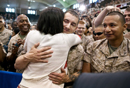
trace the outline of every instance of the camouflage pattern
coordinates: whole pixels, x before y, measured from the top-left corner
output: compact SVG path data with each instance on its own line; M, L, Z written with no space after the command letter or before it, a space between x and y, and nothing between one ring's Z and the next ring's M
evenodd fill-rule
M1 33L0 31L0 41L1 41L3 45L7 45L8 42L11 35L12 35L12 31L8 29L5 28Z
M90 36L88 36L82 35L81 40L82 38L82 43L81 44L84 50L85 52L87 47L87 46L89 43L94 41L94 39Z
M116 51L115 51L111 54L110 54L108 46L108 40L106 39L99 40L89 44L87 48L86 58L85 56L84 61L88 62L89 64L90 62L92 69L91 67L92 72L99 72L97 73L106 72L110 72L125 71L130 71L130 40L129 40L125 38L124 39L122 43L117 49Z
M83 58L84 52L83 48L80 44L72 47L71 48L69 52L67 62L68 74L70 74L70 75L76 72L77 70L81 70L82 66L81 67L81 62Z
M3 52L6 54L6 52L3 46L2 42L0 42ZM0 66L0 70L5 70L1 65Z
M9 43L8 46L8 52L7 56L10 56L12 54L13 44L13 43L16 44L19 38L20 40L21 38L19 35L19 33L17 34L11 38ZM22 43L19 47L17 54L18 57L19 55L24 49L23 50L23 46Z

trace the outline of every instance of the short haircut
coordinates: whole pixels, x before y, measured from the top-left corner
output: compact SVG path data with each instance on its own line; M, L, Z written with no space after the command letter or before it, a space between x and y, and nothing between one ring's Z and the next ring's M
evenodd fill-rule
M0 19L2 19L3 24L5 22L3 16L0 15Z
M130 11L130 7L127 7L125 11Z
M0 15L0 19L3 19L3 16Z
M63 22L64 14L62 10L56 7L49 7L45 9L44 9L40 15L39 19L38 20L37 27L37 31L38 29L41 33L54 35L55 34L63 32Z
M76 17L77 19L78 17L78 22L79 22L79 18L80 20L79 15L75 10L70 9L66 11L65 14L68 13L69 13ZM78 23L77 23L77 24L78 24Z
M17 21L13 21L11 25L13 28L13 24L16 23L17 23Z
M120 12L117 11L113 11L109 13L108 12L107 16L118 15L120 18L122 25L126 24L125 23L125 19L124 15Z
M85 22L81 20L80 19L78 24L85 24Z

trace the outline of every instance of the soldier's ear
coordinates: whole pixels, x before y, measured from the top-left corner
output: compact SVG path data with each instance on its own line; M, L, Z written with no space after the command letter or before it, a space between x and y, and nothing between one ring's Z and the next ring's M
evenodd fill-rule
M127 24L124 24L123 27L124 27L123 30L124 32L127 28Z

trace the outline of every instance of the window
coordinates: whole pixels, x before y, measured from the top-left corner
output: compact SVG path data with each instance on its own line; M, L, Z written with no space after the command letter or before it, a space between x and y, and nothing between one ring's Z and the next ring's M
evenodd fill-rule
M14 13L15 11L15 9L13 8L6 8L6 12L10 12Z
M98 0L89 0L89 3L93 3L98 2Z
M35 10L28 10L28 14L36 14Z

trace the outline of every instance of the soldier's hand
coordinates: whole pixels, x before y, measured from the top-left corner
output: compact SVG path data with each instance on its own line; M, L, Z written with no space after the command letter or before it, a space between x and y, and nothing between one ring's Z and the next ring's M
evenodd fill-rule
M64 69L62 67L61 69L61 73L57 73L53 72L49 74L49 79L55 84L59 84L57 85L67 82L68 77Z

